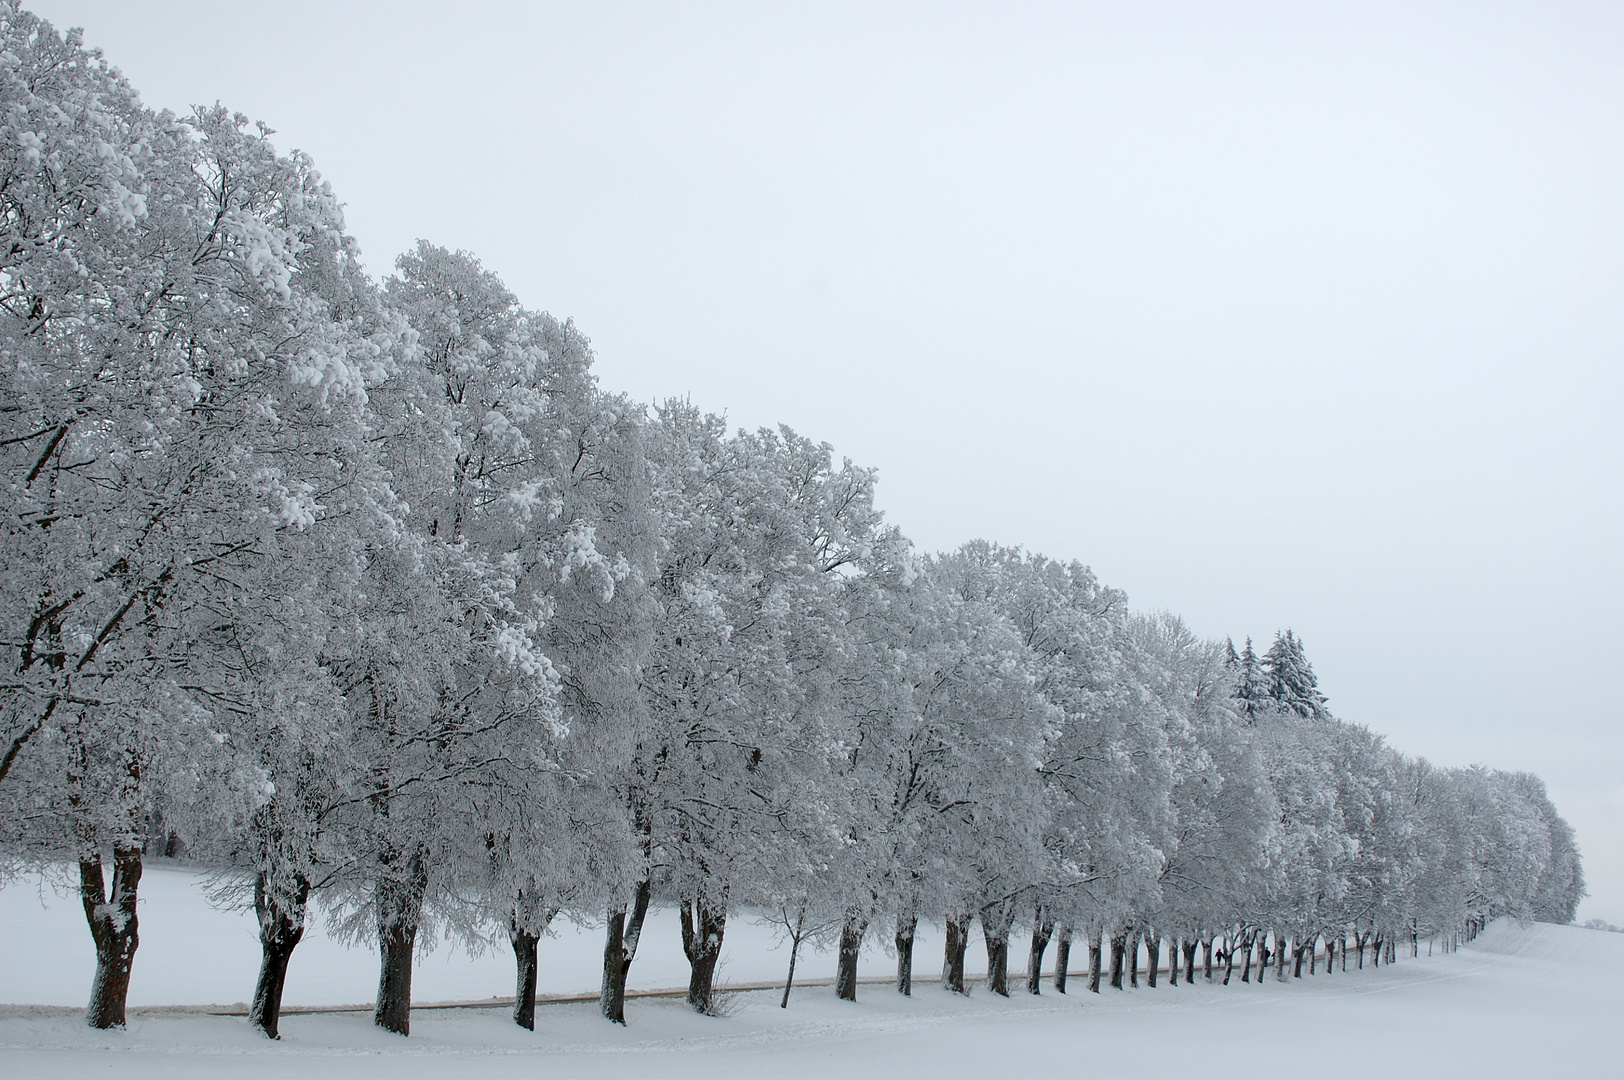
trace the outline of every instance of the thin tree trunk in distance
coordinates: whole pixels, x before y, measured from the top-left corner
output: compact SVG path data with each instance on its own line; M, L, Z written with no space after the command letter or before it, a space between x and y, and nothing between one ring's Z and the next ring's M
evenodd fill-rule
M859 954L868 923L854 914L849 913L841 931L836 982L837 999L856 1002Z
M143 867L140 849L136 846L115 844L113 854L113 874L110 894L106 889L100 854L79 860L81 900L96 950L96 966L86 1018L90 1026L102 1029L125 1027L126 1021L126 1003L133 956L138 946L137 894Z
M913 950L918 916L911 914L904 916L899 914L895 934L895 942L897 954L897 989L903 996L911 996L911 975L913 959Z
M786 1010L792 987L799 947L804 936L807 902L802 900L793 925L789 926L792 946L784 990L781 1001L781 1008Z
M1180 938L1175 936L1169 939L1169 985L1176 987L1179 982L1180 954Z
M262 961L249 1013L249 1021L271 1039L279 1039L279 1018L287 968L293 951L302 938L310 883L302 875L294 874L290 896L282 897L271 884L269 871L261 870L255 878L255 907L262 950Z
M1071 941L1071 929L1070 924L1061 926L1056 944L1056 963L1054 981L1054 986L1057 992L1062 994L1066 993L1066 989Z

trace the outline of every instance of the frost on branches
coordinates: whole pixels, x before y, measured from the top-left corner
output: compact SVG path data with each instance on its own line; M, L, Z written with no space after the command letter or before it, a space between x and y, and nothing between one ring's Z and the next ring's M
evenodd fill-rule
M1301 640L1288 628L1263 651L1200 639L1174 616L1137 614L1085 566L984 542L923 556L874 509L875 475L788 428L736 432L685 400L650 408L597 386L590 343L573 322L528 309L475 256L420 242L381 284L365 274L335 198L306 156L276 152L265 129L219 107L183 117L148 109L112 67L11 2L0 2L0 644L0 865L63 872L79 890L97 956L87 1020L119 1027L139 942L138 901L144 858L179 851L222 872L221 900L254 907L262 948L249 1019L275 1038L284 982L317 902L336 932L379 948L378 1025L409 1033L413 956L445 934L513 950L515 1022L532 1028L543 939L555 917L603 924L602 1014L626 1023L626 983L652 906L678 908L693 1008L716 1013L716 970L730 920L745 911L779 924L797 952L804 942L838 949L837 996L855 1000L862 943L879 932L895 947L898 991L912 993L919 920L946 924L942 986L965 993L966 943L980 923L991 992L1008 995L1011 936L1030 931L1025 991L1038 994L1050 947L1061 993L1074 944L1087 949L1089 991L1161 979L1233 981L1314 976L1457 944L1498 916L1570 922L1585 885L1572 831L1530 773L1438 768L1331 714Z

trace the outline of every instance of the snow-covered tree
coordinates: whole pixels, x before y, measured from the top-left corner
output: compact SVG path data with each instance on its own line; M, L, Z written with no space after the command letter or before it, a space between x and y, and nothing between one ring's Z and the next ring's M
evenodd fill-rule
M1317 679L1299 640L1290 628L1278 634L1260 663L1264 694L1279 708L1307 719L1326 719L1330 715L1325 706L1327 698L1319 692ZM1244 655L1241 661L1243 675L1249 674L1250 668ZM1241 693L1249 696L1253 693L1244 682ZM1242 697L1249 704L1254 698Z

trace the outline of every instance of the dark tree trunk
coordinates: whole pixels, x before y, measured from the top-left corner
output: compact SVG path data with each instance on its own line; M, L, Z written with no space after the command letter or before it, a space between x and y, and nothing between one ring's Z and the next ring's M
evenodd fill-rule
M867 921L849 913L841 931L836 982L837 998L848 1001L856 1001L859 956L867 925Z
M1102 955L1101 932L1098 928L1091 933L1088 944L1089 958L1089 991L1099 993L1102 973Z
M1293 978L1301 978L1302 974L1304 956L1306 945L1300 940L1296 940L1293 946Z
M1244 935L1242 946L1243 950L1243 968L1241 980L1243 984L1249 983L1253 961L1253 951L1257 936L1255 931Z
M528 1030L534 1030L534 1019L538 968L537 947L539 939L557 913L557 908L544 908L537 903L533 895L519 890L509 913L508 932L516 963L516 984L513 1017L516 1024Z
M1373 967L1379 968L1382 960L1382 956L1383 940L1378 934L1373 940L1372 959Z
M1124 930L1110 937L1110 987L1120 990L1125 989L1123 981L1128 932Z
M942 984L945 990L962 994L965 993L964 977L965 955L967 948L969 923L968 919L961 921L949 918L946 924L946 940Z
M680 910L683 948L692 968L687 1001L695 1011L705 1015L715 1015L714 984L715 969L720 957L726 921L726 889L719 904L701 895L683 903Z
M255 878L255 907L262 950L262 960L249 1013L250 1023L271 1039L279 1039L279 1018L287 968L294 948L301 941L305 926L306 906L309 893L309 882L303 875L295 874L288 890L290 895L284 896L271 884L269 872L262 869Z
M1309 974L1312 976L1317 975L1317 971L1319 955L1319 936L1315 934L1310 937L1308 946L1309 960Z
M1006 902L984 908L981 914L988 965L987 987L992 992L1008 998L1008 960L1010 924L1012 920L1012 905Z
M1197 947L1197 941L1193 939L1183 942L1183 954L1185 969L1186 984L1194 985L1195 962Z
M1204 980L1210 983L1213 977L1212 955L1214 938L1209 936L1202 943L1202 957Z
M1276 975L1278 981L1285 982L1285 961L1288 949L1288 943L1283 935L1276 931L1275 939Z
M516 962L516 988L513 1015L514 1022L519 1026L528 1030L534 1030L537 980L538 976L538 935L510 927L509 935Z
M1237 945L1236 936L1232 934L1225 934L1224 951L1225 970L1222 985L1229 986L1234 969Z
M95 947L97 961L86 1018L89 1026L105 1029L125 1026L128 988L133 957L138 945L137 893L143 867L139 846L115 844L113 854L113 874L110 894L106 889L100 854L79 860L81 900Z
M651 883L645 879L637 885L630 913L624 906L607 912L603 976L600 994L600 1013L614 1023L625 1025L624 1006L629 969L635 956L651 897Z
M917 916L911 914L898 917L895 935L895 941L897 956L897 991L905 996L911 996L911 979L914 943L917 924Z
M781 1009L787 1009L794 977L799 948L802 939L799 934L791 939L792 950L789 959L785 985L780 1004Z
M374 1017L375 1025L400 1035L409 1035L410 1019L412 962L416 936L427 885L427 864L422 852L414 852L405 862L406 873L402 879L384 877L378 887L378 934L380 957L380 978Z
M1176 987L1179 981L1180 955L1180 946L1181 938L1174 937L1169 940L1169 985Z
M412 964L416 927L412 922L397 921L379 927L380 965L380 979L375 1008L375 1025L400 1035L409 1035Z
M1054 921L1046 919L1040 907L1034 914L1034 918L1027 976L1027 987L1029 994L1040 995L1042 967L1043 959L1054 930Z
M1148 979L1148 986L1155 989L1157 984L1161 950L1161 939L1159 934L1151 933L1146 936Z
M1071 942L1071 928L1069 924L1060 928L1056 944L1056 960L1054 980L1054 987L1058 993L1065 994L1066 990Z
M1129 974L1129 985L1133 988L1138 988L1139 982L1139 947L1142 934L1136 929L1130 936L1127 947Z

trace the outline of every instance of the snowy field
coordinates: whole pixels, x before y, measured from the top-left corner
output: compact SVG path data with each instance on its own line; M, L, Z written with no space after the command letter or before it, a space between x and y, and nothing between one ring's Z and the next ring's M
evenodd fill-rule
M325 1076L340 1073L352 1080L463 1075L577 1077L873 1077L1081 1073L1103 1076L1183 1071L1199 1056L1203 1077L1264 1077L1284 1068L1320 1077L1440 1076L1618 1075L1611 1037L1624 1003L1615 974L1624 963L1624 936L1549 925L1498 924L1460 953L1403 960L1395 967L1258 985L1198 985L1087 994L996 997L981 990L961 999L925 982L906 1000L884 985L864 985L857 1005L835 1001L828 986L804 987L782 1011L773 991L739 992L727 1018L697 1017L679 1000L652 998L629 1002L626 1030L601 1021L592 1004L548 1004L539 1008L536 1033L523 1032L495 1008L419 1009L409 1039L383 1033L365 1012L285 1015L280 1044L260 1038L240 1017L210 1015L203 1007L241 1002L251 989L258 952L250 918L209 908L195 874L160 867L146 872L128 1031L100 1033L86 1028L76 1011L88 989L92 956L78 903L21 881L0 894L0 1071L8 1078L98 1074L116 1067L123 1076ZM371 999L375 958L365 949L345 949L317 933L298 948L288 977L287 1006L358 1003ZM418 1002L473 1000L511 993L511 960L504 952L475 957L444 947L426 956L413 977ZM563 994L595 990L602 941L595 931L570 928L542 946L543 992ZM781 980L785 956L769 932L741 918L729 925L725 983ZM653 917L632 972L635 987L672 987L687 981L673 914ZM940 934L922 940L915 970L930 976L939 962ZM805 955L797 978L831 977L833 956ZM864 976L885 976L893 962L877 949L864 961Z

